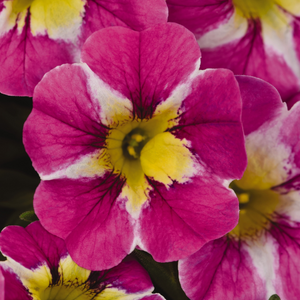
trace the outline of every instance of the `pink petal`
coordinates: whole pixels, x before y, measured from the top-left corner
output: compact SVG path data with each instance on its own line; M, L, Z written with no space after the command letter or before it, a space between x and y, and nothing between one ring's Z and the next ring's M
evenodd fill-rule
M241 299L246 300L266 300L267 296L263 281L258 274L252 263L249 255L238 242L231 241L226 236L217 240L207 243L204 247L194 254L187 258L179 261L179 276L182 287L188 297L192 300L197 300L201 299L206 300L226 299L237 300Z
M141 214L140 221L140 228L141 248L151 253L155 260L162 262L178 260L180 258L185 257L193 253L210 240L220 237L233 228L237 224L238 218L238 202L236 197L232 191L222 186L211 178L203 178L199 177L194 177L190 183L182 184L174 183L168 190L161 184L157 182L150 182L154 189L151 195L151 202L144 209Z
M232 73L227 70L207 70L196 77L193 83L191 92L184 101L184 111L180 119L179 125L174 128L179 130L175 131L175 135L181 139L185 138L191 142L191 150L199 155L199 160L204 162L213 172L225 179L241 178L246 162L246 155L243 143L243 133L240 126L241 110L241 100L238 85Z
M82 61L87 63L92 70L105 82L111 87L132 101L134 106L134 111L137 116L141 118L152 116L153 112L158 104L168 98L173 90L181 83L187 81L191 74L198 66L200 55L200 51L192 34L181 26L174 24L162 24L153 27L140 33L131 31L124 28L111 28L97 32L86 42L83 48Z
M41 226L40 222L35 222L24 228L17 226L11 226L7 227L1 232L0 241L1 252L5 255L13 259L25 267L29 269L35 268L40 265L46 263L50 269L58 266L59 261L62 256L66 255L67 252L64 241L48 232Z

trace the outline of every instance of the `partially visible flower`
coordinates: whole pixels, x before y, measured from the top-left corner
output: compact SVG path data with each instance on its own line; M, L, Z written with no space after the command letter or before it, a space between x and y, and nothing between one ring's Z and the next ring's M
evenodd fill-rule
M285 101L300 90L300 2L296 0L188 0L167 0L169 11L169 21L178 23L186 27L194 33L202 51L203 57L202 69L211 68L229 68L236 74L243 74L255 76L265 80L276 87Z
M191 256L179 262L179 275L182 286L188 296L192 300L214 300L222 298L237 300L266 300L273 294L278 294L282 300L298 299L300 292L300 179L300 103L295 104L289 112L282 102L278 93L272 86L260 80L249 77L236 76L240 85L243 102L243 123L246 136L246 148L248 159L248 166L241 180L235 180L231 185L239 198L240 208L240 216L238 225L224 237L208 243L202 249Z
M238 220L238 200L228 185L233 178L240 178L246 165L246 159L241 121L241 100L238 84L230 70L215 70L199 71L200 51L194 37L188 30L177 24L162 24L141 32L137 32L119 27L103 29L92 35L83 48L82 63L62 66L48 73L35 89L33 110L24 126L24 142L26 149L42 179L34 198L34 205L37 215L47 230L65 240L70 254L77 263L91 269L102 269L114 266L137 246L153 255L155 260L162 262L178 260L196 251L208 241L221 236L235 226ZM109 255L102 257L102 251L108 251Z
M45 230L38 221L24 228L17 226L10 226L5 228L0 235L0 248L3 254L8 257L6 261L0 263L0 275L2 271L2 282L0 277L0 288L1 286L0 293L0 299L9 300L23 300L27 299L42 300L58 300L62 299L69 300L77 299L84 300L96 300L100 299L113 300L125 300L134 299L161 300L165 298L158 294L151 294L153 287L149 276L138 262L129 257L127 258L117 266L111 269L103 271L92 271L79 267L71 258L67 252L64 241L57 237L52 235ZM105 256L109 254L103 252L102 255ZM1 297L4 291L4 298Z
M94 32L102 28L113 26L121 26L140 31L156 24L166 22L167 16L167 7L164 0L139 1L135 0L114 0L110 1L94 0L0 0L0 7L0 92L8 95L25 96L32 96L34 88L46 72L59 65L66 63L79 62L81 48L85 40Z

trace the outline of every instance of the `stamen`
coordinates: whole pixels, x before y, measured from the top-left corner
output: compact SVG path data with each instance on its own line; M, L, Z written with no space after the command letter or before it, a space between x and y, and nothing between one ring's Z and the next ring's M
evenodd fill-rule
M140 128L135 128L124 137L122 144L123 155L128 159L132 160L135 159L139 159L141 151L147 142L148 141L148 137L144 131Z
M238 195L237 194L239 202L245 204L243 203L248 203L249 201L249 194L247 193L242 193Z

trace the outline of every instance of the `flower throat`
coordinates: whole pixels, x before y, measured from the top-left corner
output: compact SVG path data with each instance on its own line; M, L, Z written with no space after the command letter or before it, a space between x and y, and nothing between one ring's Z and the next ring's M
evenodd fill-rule
M144 130L140 128L135 128L127 134L124 138L122 142L122 149L124 157L130 160L137 159L139 158L142 150L146 143L147 143L149 139Z
M245 18L249 19L253 18L251 19L261 18L268 14L274 7L275 4L273 0L233 0L233 4L237 10L238 13L242 14Z

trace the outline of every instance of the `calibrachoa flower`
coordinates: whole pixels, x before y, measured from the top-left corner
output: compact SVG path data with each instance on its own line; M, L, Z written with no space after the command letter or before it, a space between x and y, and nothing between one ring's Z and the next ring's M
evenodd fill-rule
M240 208L240 217L238 225L224 237L208 243L202 249L191 256L179 262L179 276L183 288L190 299L223 299L266 300L273 294L278 294L282 300L298 299L300 292L300 272L299 268L300 248L300 148L300 103L294 105L290 112L282 102L278 93L272 86L258 79L242 76L238 77L243 101L243 122L246 138L246 148L248 159L248 166L241 180L233 181L231 185L239 198Z
M232 229L238 221L238 200L228 185L230 181L241 176L246 165L243 135L240 121L241 103L238 85L231 71L225 70L199 71L200 51L193 35L179 24L165 24L156 26L141 33L119 27L103 29L91 36L83 47L82 64L63 65L48 73L35 89L33 110L24 126L24 141L26 149L42 179L34 198L34 207L41 222L50 232L65 239L70 255L79 265L93 269L108 268L115 265L137 246L153 254L154 259L161 262L177 260L198 250L202 245ZM102 257L102 250L110 254Z
M96 0L0 0L0 92L11 95L32 96L34 88L46 72L59 65L66 63L79 62L81 48L86 38L99 29L111 26L121 26L140 31L158 23L166 22L167 16L167 7L164 0L139 1L135 0L114 0L110 1Z
M202 51L203 61L201 68L229 68L236 74L244 74L256 76L269 82L277 88L284 100L287 100L300 89L300 23L299 19L300 13L300 2L295 0L187 0L167 0L169 8L169 20L183 25L194 33Z
M160 294L151 294L153 287L149 276L145 270L140 266L138 262L129 257L127 258L117 266L111 269L103 271L89 271L78 266L71 258L67 251L63 240L50 234L41 226L40 222L37 221L24 228L17 226L10 226L5 228L0 235L0 247L3 254L7 257L7 261L0 263L0 300L23 300L27 299L42 300L74 300L72 299L89 300L105 299L136 300L140 299L149 300L160 300L164 299ZM103 257L108 253L102 253Z

